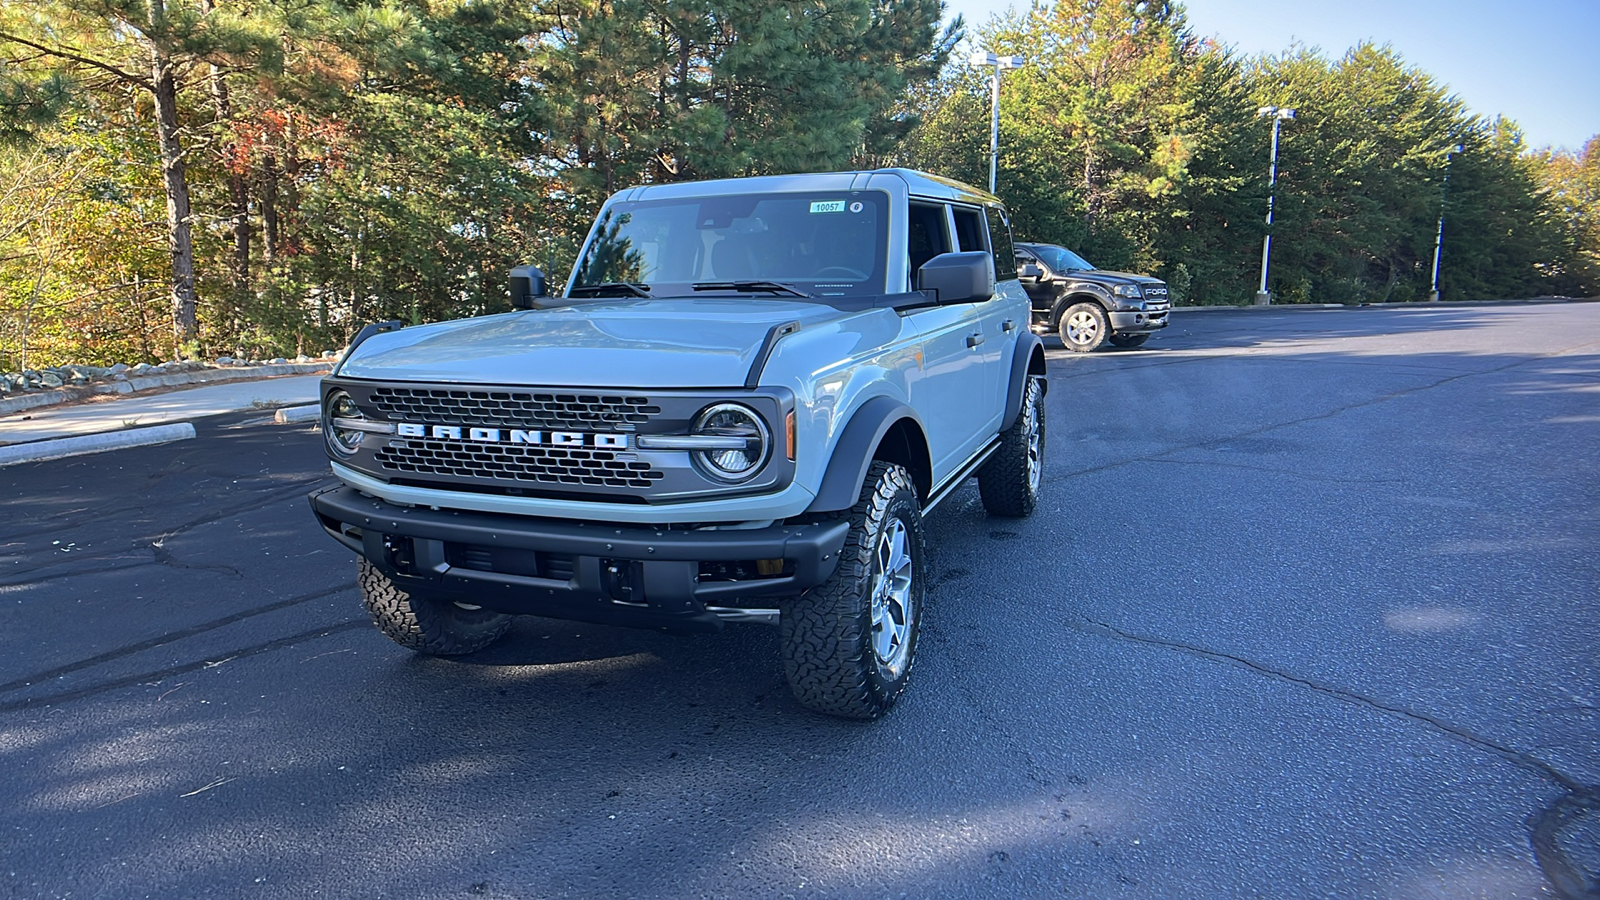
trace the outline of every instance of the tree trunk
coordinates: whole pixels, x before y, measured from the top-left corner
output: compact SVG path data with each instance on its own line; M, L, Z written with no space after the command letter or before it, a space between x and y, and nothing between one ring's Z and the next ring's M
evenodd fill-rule
M279 220L277 204L278 194L278 169L275 154L268 153L264 156L262 165L260 206L263 226L264 262L269 268L275 264L279 247Z
M162 48L152 47L153 94L158 125L162 174L166 194L172 269L171 301L175 337L180 351L197 338L197 326L194 252L191 228L192 212L179 131L175 77L171 63ZM153 18L160 16L160 3L152 4L151 14Z

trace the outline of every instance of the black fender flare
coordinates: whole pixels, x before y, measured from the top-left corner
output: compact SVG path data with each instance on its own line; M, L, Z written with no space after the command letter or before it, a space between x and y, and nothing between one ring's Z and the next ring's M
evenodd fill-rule
M1031 376L1040 377L1042 393L1048 393L1048 381L1042 339L1030 332L1024 332L1019 338L1013 354L1005 411L1000 431L1004 432L1012 427L1020 414L1023 395L1027 380Z
M1090 300L1099 305L1108 315L1115 305L1109 294L1104 292L1097 287L1079 283L1067 287L1053 300L1048 322L1052 329L1059 329L1061 317L1068 308L1083 300Z
M895 398L879 395L866 400L853 414L835 445L823 477L808 513L836 512L850 509L857 503L867 474L884 436L897 424L908 419L925 435L920 418L910 406Z

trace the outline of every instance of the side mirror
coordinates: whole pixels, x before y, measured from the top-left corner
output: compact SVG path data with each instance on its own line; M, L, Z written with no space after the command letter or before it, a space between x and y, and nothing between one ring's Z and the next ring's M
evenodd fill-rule
M534 266L516 266L510 270L510 293L512 306L516 309L532 309L535 305L535 298L547 296L547 280L542 270Z
M1019 270L1018 276L1020 280L1026 280L1035 281L1040 280L1043 276L1043 271L1041 267L1036 264L1028 263L1021 266Z
M989 253L981 251L939 254L927 262L917 271L917 290L933 292L939 305L987 301L994 295L995 285L994 270Z

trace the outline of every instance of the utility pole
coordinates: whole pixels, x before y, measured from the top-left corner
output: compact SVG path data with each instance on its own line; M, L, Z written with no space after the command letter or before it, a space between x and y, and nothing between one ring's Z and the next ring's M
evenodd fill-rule
M989 178L989 192L994 193L996 186L998 147L998 108L1002 70L1020 69L1026 62L1026 56L998 56L993 52L980 51L972 54L968 62L975 67L994 66L994 71L991 77L991 136Z
M1429 302L1436 302L1440 299L1439 284L1439 271L1445 210L1451 161L1454 155L1462 153L1464 149L1463 145L1457 144L1447 151L1445 171L1441 191L1441 203L1432 269L1431 287L1429 297Z
M1258 116L1272 118L1271 148L1269 160L1269 190L1266 223L1267 229L1264 238L1259 289L1254 299L1254 305L1271 305L1271 295L1268 289L1268 275L1274 204L1274 193L1276 178L1276 162L1280 127L1283 122L1295 118L1295 109L1269 106L1258 109Z

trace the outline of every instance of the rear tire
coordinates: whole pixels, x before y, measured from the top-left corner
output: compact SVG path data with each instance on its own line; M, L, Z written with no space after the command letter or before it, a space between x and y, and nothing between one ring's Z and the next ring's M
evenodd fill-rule
M1042 480L1042 469L1045 440L1045 409L1041 384L1036 376L1028 376L1017 421L1001 436L1001 445L978 472L980 496L986 511L993 516L1018 518L1030 515L1037 506Z
M1086 301L1073 304L1063 312L1058 323L1058 333L1067 350L1084 353L1095 351L1105 343L1109 330L1106 312L1096 303Z
M859 502L849 511L851 526L834 572L825 582L786 604L779 622L785 674L798 703L813 711L851 719L875 719L889 710L907 685L915 655L925 591L926 561L919 500L910 473L903 467L879 461L871 465Z
M1141 346L1147 341L1150 335L1147 333L1139 334L1114 334L1110 336L1109 341L1115 346L1123 348L1129 348Z
M364 558L359 561L359 581L365 606L377 628L396 643L423 654L437 656L456 656L468 654L487 647L504 634L511 624L511 616L482 609L468 609L451 601L402 589Z

